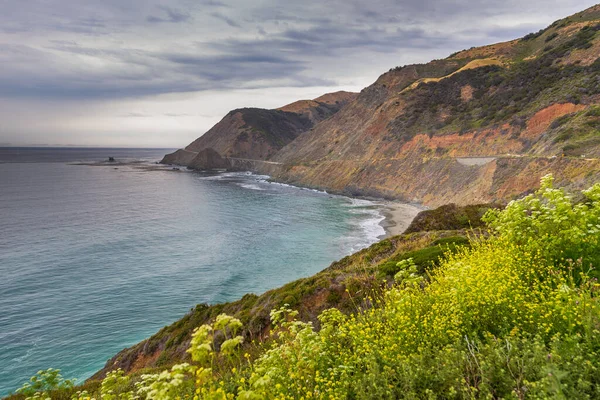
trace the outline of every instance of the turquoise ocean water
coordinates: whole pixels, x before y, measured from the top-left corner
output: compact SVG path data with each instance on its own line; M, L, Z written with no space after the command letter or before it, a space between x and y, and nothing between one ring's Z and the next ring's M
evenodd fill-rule
M380 208L372 203L268 182L265 177L244 173L212 174L158 167L154 163L170 149L104 149L0 148L0 396L8 394L40 369L59 368L65 377L86 378L102 367L108 358L173 322L198 303L214 303L234 300L249 292L259 293L322 270L332 262L371 244L384 232L379 223L383 219ZM100 161L110 156L120 161L145 160L144 164L133 166L104 166L72 165L79 161Z

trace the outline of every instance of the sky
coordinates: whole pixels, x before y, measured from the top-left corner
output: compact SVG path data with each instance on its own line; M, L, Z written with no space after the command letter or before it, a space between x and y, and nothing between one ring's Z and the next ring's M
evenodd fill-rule
M367 0L172 0L0 0L0 145L63 145L129 147L183 147L206 131L232 109L243 107L276 108L299 99L308 99L337 90L359 91L392 67L443 58L458 50L513 39L545 27L554 21L594 5L594 1L578 0Z

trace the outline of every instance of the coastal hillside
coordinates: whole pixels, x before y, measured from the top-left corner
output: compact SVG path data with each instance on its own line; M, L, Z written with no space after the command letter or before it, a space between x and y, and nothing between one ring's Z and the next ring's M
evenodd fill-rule
M364 89L354 102L281 150L273 159L286 165L275 178L283 181L353 194L367 194L422 202L429 205L439 205L450 202L461 204L507 200L534 189L542 175L552 172L563 186L585 187L599 176L600 132L600 60L600 5L558 21L545 29L517 40L458 52L445 59L424 64L395 68L384 74L372 85Z
M482 204L475 206L463 207L453 206L421 212L409 229L412 233L391 237L333 263L322 271L313 276L295 281L260 295L248 294L237 301L215 305L200 304L191 309L183 318L164 328L149 338L117 354L99 371L83 385L51 397L70 399L71 394L79 390L97 391L100 387L100 381L113 371L120 370L138 381L143 374L168 368L177 363L192 361L187 350L196 327L213 322L217 316L225 313L238 319L244 324L239 333L244 339L244 350L254 358L259 355L261 348L271 342L271 311L286 304L299 312L298 319L320 326L319 316L324 310L335 308L349 314L356 311L357 307L371 307L370 300L364 296L369 293L378 293L392 283L394 275L401 270L396 264L405 260L411 259L419 276L424 276L439 265L441 256L448 252L453 253L470 245L468 237L474 233L470 227L478 227L477 232L485 232L485 227L480 217L488 210L499 206ZM228 369L228 363L214 365L216 369ZM14 396L15 400L24 396Z
M355 400L600 399L600 4L596 5L514 40L466 49L426 63L391 67L358 93L340 91L270 109L248 107L231 110L214 126L185 147L164 156L159 149L6 147L0 176L6 180L7 238L0 260L6 276L0 287L3 325L0 394L6 400ZM523 6L471 4L467 8L431 3L436 12L423 13L408 3L288 3L206 1L126 7L105 6L90 24L82 11L58 6L29 13L10 6L7 23L24 45L7 50L0 84L11 90L6 99L9 134L18 141L22 132L49 139L134 141L137 126L150 146L167 126L185 133L197 119L180 100L193 98L195 105L233 96L254 96L248 89L327 83L321 73L307 68L335 60L340 79L349 82L366 69L346 67L362 59L373 63L427 42L429 52L463 43L467 20L469 33L491 38L528 12L541 21L557 9L540 12L545 2ZM59 118L56 101L76 107L96 104L91 113ZM53 120L38 131L19 109ZM120 136L109 121L121 121L129 133ZM160 166L146 162L163 157ZM43 26L34 32L20 27Z
M346 104L356 97L355 93L341 91L334 93L327 94L313 100L301 100L274 110L255 108L244 108L231 111L223 119L207 132L185 148L164 157L163 163L177 164L197 168L221 168L229 166L219 157L246 159L267 160L283 147L291 142L302 133L311 129L315 124L330 117ZM201 160L196 160L196 156L201 153L205 154ZM207 161L206 156L207 150L211 154Z
M600 14L600 5L555 22L545 29L516 40L461 51L441 60L390 69L331 117L321 121L301 135L292 133L283 147L272 146L250 157L259 161L245 164L239 167L269 174L276 180L351 195L367 195L419 202L433 207L447 203L467 204L509 200L535 189L544 173L553 173L559 184L574 188L583 188L600 176ZM195 152L210 146L226 157L232 154L229 148L237 143L219 126L219 136L226 144L218 146L202 137L192 144ZM173 158L165 158L165 162L178 162Z
M600 334L600 303L598 299L598 272L593 267L600 262L600 183L575 194L554 187L552 175L543 177L539 191L508 204L504 209L475 209L447 208L422 215L417 226L439 226L435 219L456 211L456 220L468 223L462 216L484 215L473 223L484 223L483 231L425 231L393 237L335 263L321 273L258 296L248 295L237 302L213 306L198 306L185 317L149 339L115 357L95 379L107 373L102 382L92 379L76 389L53 369L38 372L12 399L135 398L163 400L177 399L298 399L302 398L343 399L463 399L488 398L541 399L600 399Z
M335 308L348 313L355 309L356 305L365 301L360 294L380 288L386 280L391 281L397 270L396 264L400 261L411 257L416 260L421 274L437 265L439 256L448 248L454 249L468 244L467 229L425 231L392 237L334 263L314 276L298 280L260 295L248 294L235 302L213 305L201 304L190 310L187 315L175 323L164 328L148 339L119 353L107 362L105 367L89 380L102 379L108 372L118 369L131 373L143 371L149 368L165 368L177 362L191 361L187 351L195 327L212 321L220 314L225 313L240 319L245 327L240 333L246 343L251 344L247 350L251 352L258 351L252 344L267 341L272 325L270 318L270 311L287 304L299 312L299 318L319 326L318 314L329 308ZM481 211L489 208L481 205Z

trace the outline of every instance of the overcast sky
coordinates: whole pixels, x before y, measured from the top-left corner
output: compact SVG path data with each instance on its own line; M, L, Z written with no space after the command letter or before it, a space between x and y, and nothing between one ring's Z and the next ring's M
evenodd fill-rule
M231 109L246 106L274 108L302 98L313 98L330 91L343 90L359 91L391 67L445 57L457 50L516 38L549 25L553 21L592 6L595 1L551 0L361 0L307 0L291 2L284 0L0 0L0 145L83 145L161 147L182 147L206 131Z

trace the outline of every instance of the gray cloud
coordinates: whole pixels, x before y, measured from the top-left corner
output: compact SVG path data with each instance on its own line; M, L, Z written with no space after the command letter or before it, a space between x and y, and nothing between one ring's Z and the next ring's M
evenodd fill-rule
M145 20L151 23L162 23L164 22L175 23L188 22L191 18L189 13L184 13L168 7L164 6L159 7L163 12L164 16L159 17L152 15L148 16Z
M237 22L223 14L219 12L214 12L210 14L210 15L218 19L223 21L228 25L231 27L240 28L241 28L241 25Z
M268 0L255 4L240 0L172 0L134 0L126 2L119 0L59 0L53 1L31 0L26 2L4 2L0 22L0 94L4 97L118 99L173 93L246 88L334 86L357 79L366 85L365 74L373 81L379 73L400 64L445 56L457 50L494 41L508 40L539 29L557 18L586 7L579 1L537 0L526 2L514 0L488 0L476 3L465 0L343 0L292 2Z
M203 5L207 6L222 7L229 8L230 6L220 1L212 0L207 0L202 2Z
M124 113L118 115L119 117L124 118L151 118L156 117L156 114L151 113L135 112L130 112ZM161 116L173 118L188 117L213 117L202 114L178 113L162 113Z
M7 65L12 65L12 69L0 75L0 94L18 97L34 96L39 97L75 98L90 97L96 98L117 97L125 98L176 92L180 93L209 90L245 87L253 88L270 86L270 82L280 79L290 86L309 86L315 84L330 84L334 82L326 79L309 79L300 75L307 68L304 62L264 52L234 52L222 55L205 55L189 52L161 52L126 48L120 49L102 49L82 46L73 41L55 41L43 49L20 45L0 45L0 61L7 61ZM83 57L91 64L107 63L112 67L90 68L83 66L73 66L70 71L61 71L60 66L64 59L71 59L75 57ZM23 66L36 65L43 59L44 71L38 71L33 77L23 73Z
M126 141L120 134L127 132L127 144L135 145L181 146L192 140L232 108L247 106L276 107L302 97L313 98L327 90L359 90L391 67L443 57L457 50L512 39L542 28L555 20L594 4L594 0L484 0L477 2L465 0L307 0L300 2L269 0L254 2L247 0L1 0L0 25L0 142L123 145Z
M195 116L190 114L184 113L165 113L162 115L169 117L175 118L182 117L190 117Z
M137 112L130 112L126 113L120 114L117 116L124 118L148 118L153 116L152 114Z

